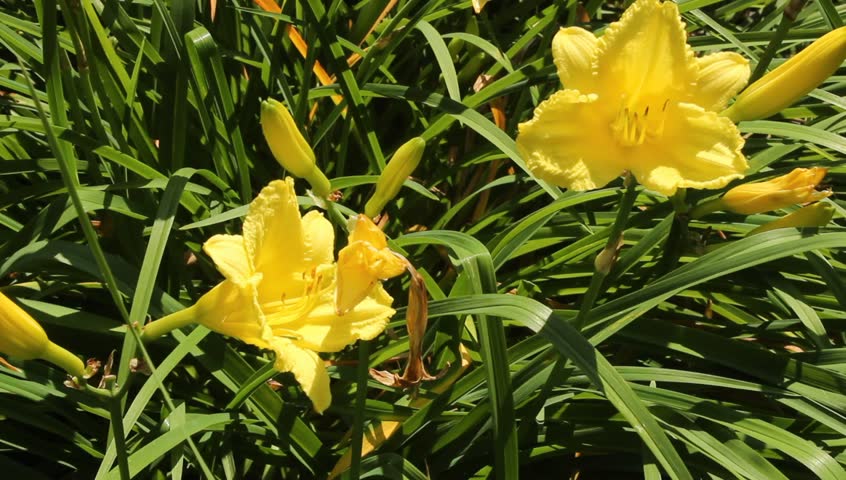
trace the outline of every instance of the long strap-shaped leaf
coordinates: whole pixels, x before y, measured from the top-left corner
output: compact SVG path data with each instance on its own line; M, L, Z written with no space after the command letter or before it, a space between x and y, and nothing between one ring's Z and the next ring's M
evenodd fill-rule
M517 478L519 465L517 437L505 334L502 323L498 321L496 312L479 312L478 325L481 346L490 396L493 407L493 420L495 444L495 457L497 477L505 479ZM490 253L481 242L468 235L451 231L433 231L405 236L400 243L405 245L420 244L439 244L451 248L458 257L456 262L469 276L474 290L479 293L492 293L496 291L495 271Z
M482 294L435 301L430 304L430 316L478 314L488 315L516 320L544 336L566 357L570 359L584 371L604 392L608 399L628 421L672 478L687 479L692 477L664 431L625 381L599 352L570 324L554 315L551 309L529 298L511 295ZM470 274L493 278L494 272L490 252L475 239L465 234L448 231L432 231L412 234L400 238L397 243L402 245L425 244L437 244L450 247L457 256L456 263L466 269L472 269ZM498 393L491 384L491 399L496 402ZM493 372L489 376L507 374L507 364L501 372ZM496 367L488 361L486 365L488 369ZM494 408L495 429L497 412ZM503 345L503 358L507 359Z
M608 361L573 327L563 319L555 315L551 309L530 298L503 294L486 294L444 299L430 303L429 317L474 314L491 314L518 321L546 338L558 351L576 364L605 393L606 397L633 427L636 432L672 478L687 479L692 477L664 431L653 416L627 383Z

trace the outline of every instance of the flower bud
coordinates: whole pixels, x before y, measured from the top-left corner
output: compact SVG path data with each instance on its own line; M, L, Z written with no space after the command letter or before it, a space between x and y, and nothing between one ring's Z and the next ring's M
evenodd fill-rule
M50 342L44 330L31 316L6 296L0 292L0 341L0 351L14 357L24 360L39 358Z
M421 160L425 147L425 140L420 137L415 137L401 146L396 152L381 174L377 182L375 192L365 206L365 214L371 218L376 216L384 209L385 205L397 195L403 183L415 169Z
M821 227L827 225L833 217L835 210L834 206L825 202L817 202L782 217L776 220L760 226L750 231L747 235L753 235L776 229L794 227L794 228L815 227Z
M818 201L831 195L832 191L817 191L816 187L825 176L828 169L819 167L811 168L797 168L785 175L763 182L747 183L731 189L720 200L723 210L749 215L780 209L791 205Z
M49 361L61 367L70 374L82 378L85 373L85 367L81 360L66 350L50 341L42 327L28 314L20 307L6 296L0 292L0 352L24 360L39 358Z
M331 191L329 181L323 173L316 165L316 158L312 149L299 130L287 108L281 103L270 98L262 102L261 113L261 124L263 133L273 155L280 165L293 175L307 180L315 193L322 198L327 197Z
M846 57L846 27L842 27L828 33L745 89L737 98L734 104L721 114L737 122L765 118L775 114L792 104L815 88L836 71Z

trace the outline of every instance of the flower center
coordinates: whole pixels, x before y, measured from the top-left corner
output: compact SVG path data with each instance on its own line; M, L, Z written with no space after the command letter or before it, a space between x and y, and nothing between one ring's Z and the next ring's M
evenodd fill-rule
M277 335L278 326L301 319L314 309L323 294L333 286L323 286L325 275L313 268L311 272L302 272L304 284L303 292L300 296L288 299L283 296L280 300L264 303L261 307L267 321ZM296 338L298 336L292 333Z
M633 106L625 102L618 112L616 117L611 124L611 129L614 137L618 144L625 147L638 146L649 140L660 138L663 133L666 119L667 111L670 102L668 98L659 103L648 104L644 107Z

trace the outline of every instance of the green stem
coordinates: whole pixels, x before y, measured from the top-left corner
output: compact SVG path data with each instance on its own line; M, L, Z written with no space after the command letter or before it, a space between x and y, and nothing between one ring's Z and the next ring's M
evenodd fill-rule
M357 373L357 381L355 415L352 431L352 436L350 449L351 453L350 478L353 480L358 480L360 476L360 471L363 442L366 400L369 364L369 341L359 341L359 355Z
M325 207L327 212L333 223L337 226L342 229L343 232L348 233L348 222L341 211L339 210L334 202L330 200L325 200Z
M698 219L703 217L711 213L724 209L722 198L718 198L706 202L699 205L690 210L689 215L688 215L690 219Z
M115 396L115 394L108 390L91 386L87 383L82 383L83 388L86 393L93 395L101 399L106 402L110 402Z
M145 325L140 335L140 339L145 342L156 339L173 330L179 328L189 325L195 321L196 315L193 306L173 313L162 318L149 323Z
M128 452L125 439L125 434L123 426L123 421L121 409L121 402L119 398L112 398L109 402L109 410L111 423L110 427L112 432L113 440L115 443L116 454L121 480L129 480L131 477L128 462Z
M332 192L330 182L323 172L318 168L315 165L312 172L308 175L305 178L310 184L315 195L316 195L325 200L330 194Z
M60 367L70 375L76 377L80 383L84 383L85 368L84 363L72 353L60 346L52 342L49 342L43 353L39 357L50 362Z
M614 223L603 251L613 249L617 249L630 213L637 196L637 184L633 177L629 175L626 179L627 186L622 196ZM588 314L602 290L603 283L610 269L596 269L592 276L590 284L582 300L579 311L574 321L575 328L579 329L583 326Z

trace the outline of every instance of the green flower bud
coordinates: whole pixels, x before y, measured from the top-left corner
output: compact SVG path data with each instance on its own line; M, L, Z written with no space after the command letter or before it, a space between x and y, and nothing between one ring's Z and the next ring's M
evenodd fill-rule
M736 122L769 117L789 106L815 88L835 72L846 57L846 27L842 27L828 33L745 89L737 98L734 104L721 114Z
M274 157L288 172L297 177L306 179L310 184L315 194L323 198L327 197L331 191L329 182L325 175L316 165L316 158L312 149L299 130L287 108L281 103L270 98L262 102L261 113L261 124L263 133Z
M420 137L415 137L401 146L396 152L381 174L377 182L375 192L365 206L365 214L369 217L375 217L384 209L385 205L397 195L403 183L415 169L421 160L425 147L425 140Z

